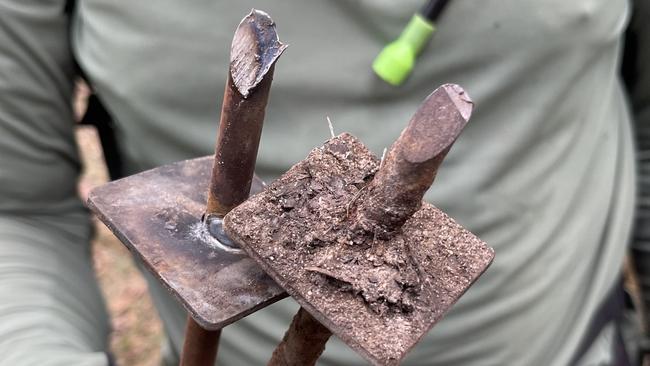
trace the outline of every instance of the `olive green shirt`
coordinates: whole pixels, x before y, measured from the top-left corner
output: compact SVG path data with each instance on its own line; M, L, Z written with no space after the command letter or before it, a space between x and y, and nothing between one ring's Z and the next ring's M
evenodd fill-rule
M277 64L256 170L267 179L277 176L330 136L325 117L330 116L336 132L350 131L379 154L392 143L424 97L439 85L450 81L464 86L476 104L472 119L446 159L427 198L496 249L496 260L488 271L409 355L404 365L567 365L575 355L596 311L618 279L633 217L635 186L632 126L619 75L622 41L631 8L626 0L536 1L452 0L439 21L436 35L420 57L411 78L401 87L390 87L374 76L369 65L382 47L396 36L423 1L241 1L237 2L160 0L154 3L122 0L80 0L72 24L71 43L59 37L68 23L56 20L62 5L35 5L16 0L0 8L9 11L0 24L0 89L0 116L0 244L9 246L16 241L15 226L19 216L30 227L40 228L37 217L51 215L58 237L29 229L28 242L83 241L88 235L70 236L88 225L73 189L79 165L72 142L69 107L64 103L70 94L73 69L65 47L71 47L79 64L114 119L128 174L166 163L212 153L229 58L230 41L237 23L254 6L266 11L275 19L281 39L290 45ZM287 299L223 329L218 361L223 365L264 365L298 307ZM177 303L152 281L152 290L175 352L181 347L184 316ZM9 303L21 293L4 291L0 281L0 351L18 355L34 346L29 341L2 343L3 336L21 327L9 327L1 303ZM319 365L365 364L362 359L338 340L332 338ZM12 267L16 257L4 256L0 245L0 270ZM608 353L589 352L589 362L607 361ZM13 47L33 46L24 52L9 53L14 38L21 40ZM105 325L88 322L82 326L101 331ZM103 365L106 359L93 358L96 362L66 364ZM89 351L102 352L94 338ZM62 261L59 270L71 268Z
M141 3L106 1L82 1L74 34L76 55L118 123L122 143L131 172L184 158L212 152L233 29L252 5L261 7L275 19L281 39L290 45L278 63L258 159L258 171L270 177L281 173L329 136L325 116L330 116L336 131L350 131L379 153L393 142L423 98L441 83L456 82L466 89L477 105L473 117L447 158L427 198L495 248L494 265L412 352L408 360L418 365L564 365L573 357L598 305L618 279L632 218L634 193L633 146L623 90L617 74L622 35L628 20L628 4L623 0L557 1L453 1L447 8L429 47L423 52L410 79L400 88L389 87L374 76L369 66L379 50L399 32L422 1L395 2L369 1L231 3L209 2L187 6L171 0L152 5ZM224 329L220 354L223 364L263 364L282 334L296 309L288 300ZM360 358L338 342L330 342L321 363L353 364Z

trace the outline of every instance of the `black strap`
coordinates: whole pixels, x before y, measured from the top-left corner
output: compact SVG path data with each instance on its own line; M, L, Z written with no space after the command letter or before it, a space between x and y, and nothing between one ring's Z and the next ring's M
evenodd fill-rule
M64 13L68 15L71 15L74 9L76 4L76 0L66 0L66 2L64 8Z
M124 177L122 159L119 150L117 140L115 133L113 121L110 115L95 93L89 95L87 109L83 117L79 123L94 126L97 130L103 151L110 178L112 180L118 179Z

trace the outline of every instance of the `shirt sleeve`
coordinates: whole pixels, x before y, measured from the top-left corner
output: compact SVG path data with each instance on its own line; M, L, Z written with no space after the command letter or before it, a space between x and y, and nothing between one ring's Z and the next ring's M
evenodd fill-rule
M107 315L93 272L89 243L91 232L88 214L76 193L76 183L80 168L74 136L74 123L71 105L75 69L69 46L69 16L64 12L66 0L40 1L2 0L0 7L0 365L34 365L55 364L79 366L105 366L109 364L106 352L108 328Z
M75 68L68 42L68 18L64 13L64 1L49 2L45 5L32 2L14 1L3 1L0 5L0 214L60 214L64 212L78 212L84 208L76 194L76 183L80 168L74 137L74 123L71 105Z

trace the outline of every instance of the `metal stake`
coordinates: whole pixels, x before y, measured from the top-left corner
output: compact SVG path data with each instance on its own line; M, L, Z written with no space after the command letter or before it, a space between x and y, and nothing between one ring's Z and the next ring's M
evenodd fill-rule
M439 166L469 119L473 104L463 89L453 84L445 84L434 91L419 108L399 137L389 150L379 170L369 185L367 199L359 204L353 230L373 233L378 236L391 237L416 212L421 208L424 195L433 182ZM291 324L283 339L274 352L267 366L285 366L314 365L325 348L326 343L332 333L316 319L301 307Z
M212 235L227 246L231 245L222 230L219 220L232 209L248 198L254 174L254 169L275 63L286 47L278 39L273 20L263 11L253 10L240 23L232 40L230 66L224 96L212 175L209 189L207 206L204 219ZM181 361L181 366L212 366L217 353L220 330L212 331L205 330L190 316L187 323L186 332Z

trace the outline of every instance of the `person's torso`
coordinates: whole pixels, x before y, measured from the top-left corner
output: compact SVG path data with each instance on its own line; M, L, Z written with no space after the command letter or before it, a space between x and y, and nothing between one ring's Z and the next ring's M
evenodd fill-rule
M617 74L620 37L626 25L628 6L625 0L545 1L452 1L441 18L437 33L419 58L412 75L402 87L390 87L374 76L369 64L383 46L397 36L422 1L337 1L324 2L272 1L256 4L275 19L281 40L291 45L277 63L258 160L258 172L267 177L277 176L330 136L325 117L329 115L337 132L350 131L379 154L393 142L419 104L436 86L450 81L463 86L475 102L475 114L444 163L427 198L496 249L496 262L437 327L415 348L404 364L421 365L563 365L572 358L593 312L613 284L620 266L631 209L631 145L628 122ZM232 33L241 18L250 10L252 2L201 1L189 3L167 0L152 5L145 2L90 0L80 2L72 40L79 62L113 116L129 173L169 162L212 153L227 70ZM296 307L284 301L224 329L221 354L223 364L264 364L287 325ZM358 356L335 340L329 342L322 365L363 363Z

